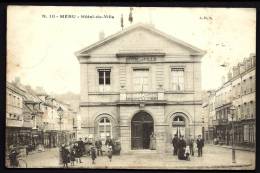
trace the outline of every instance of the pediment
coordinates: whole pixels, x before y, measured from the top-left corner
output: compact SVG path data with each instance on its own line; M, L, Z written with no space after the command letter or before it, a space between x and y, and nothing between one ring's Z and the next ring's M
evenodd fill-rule
M137 24L130 27L93 44L75 53L77 57L84 56L99 55L103 54L112 55L137 53L146 54L153 53L177 55L204 55L205 51L202 50L185 42L164 33L148 25L141 24Z

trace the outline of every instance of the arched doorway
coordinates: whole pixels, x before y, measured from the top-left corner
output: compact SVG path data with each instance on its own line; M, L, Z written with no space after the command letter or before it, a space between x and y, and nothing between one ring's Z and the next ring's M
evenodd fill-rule
M149 149L150 140L150 136L151 134L154 130L154 123L153 119L151 115L144 111L141 111L134 115L131 122L131 148L134 149Z

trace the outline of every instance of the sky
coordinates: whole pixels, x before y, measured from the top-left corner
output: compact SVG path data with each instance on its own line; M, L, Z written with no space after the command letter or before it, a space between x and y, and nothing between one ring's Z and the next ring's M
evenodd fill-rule
M241 61L251 53L255 53L256 45L256 10L251 8L177 8L133 7L133 24L129 23L128 18L130 7L63 7L47 6L43 7L31 6L9 6L7 14L7 81L12 81L19 76L23 85L30 85L34 88L41 86L49 93L54 93L58 94L69 92L79 93L80 87L80 70L78 61L75 55L75 52L82 49L99 40L99 34L102 30L106 37L121 30L121 14L124 18L124 26L127 27L136 23L142 23L153 24L155 28L208 52L202 59L201 67L202 73L202 89L206 90L218 88L221 84L221 80L222 76L227 74L231 67ZM86 16L100 16L109 15L114 17L106 18L81 18L81 15ZM55 17L61 15L72 15L79 16L79 18L65 18ZM224 63L229 64L226 68L219 66Z

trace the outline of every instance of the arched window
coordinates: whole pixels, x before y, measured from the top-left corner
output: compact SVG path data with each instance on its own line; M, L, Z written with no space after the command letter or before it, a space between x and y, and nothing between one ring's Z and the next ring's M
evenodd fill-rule
M185 138L187 136L186 132L187 134L185 127L186 126L185 122L185 118L180 114L176 115L172 120L172 137L176 134L179 138L182 135L184 135Z
M100 119L98 123L98 132L101 139L106 139L107 136L110 136L111 138L113 137L112 130L112 124L109 118L105 117L104 117Z
M177 117L174 117L173 121L183 121L184 123L184 120L185 122L184 117L180 116L175 116Z

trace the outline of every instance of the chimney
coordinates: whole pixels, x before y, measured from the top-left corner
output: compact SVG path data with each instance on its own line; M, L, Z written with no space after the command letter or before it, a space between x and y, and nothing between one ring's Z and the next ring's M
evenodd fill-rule
M222 76L221 81L222 79L222 86L225 82L225 76Z
M252 68L254 66L255 66L256 55L254 53L250 53L250 58Z
M20 77L15 77L14 83L18 86L20 86L21 82L20 84Z
M241 63L239 63L239 72L240 74L244 72L245 70L245 63L243 62Z
M233 72L229 71L227 76L228 80L228 81L232 79L232 73Z
M239 74L238 67L239 66L234 66L233 69L233 75L234 77L238 75Z
M99 41L104 39L105 38L105 34L104 31L100 31L99 34Z

